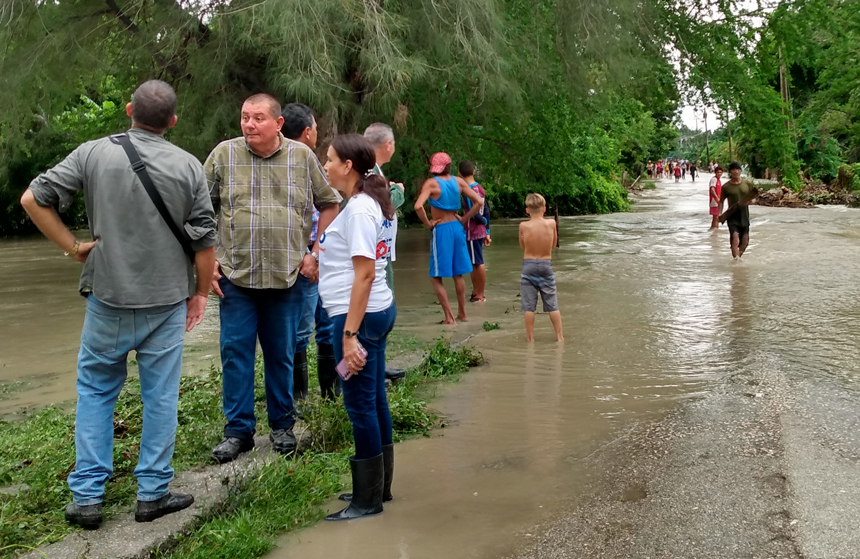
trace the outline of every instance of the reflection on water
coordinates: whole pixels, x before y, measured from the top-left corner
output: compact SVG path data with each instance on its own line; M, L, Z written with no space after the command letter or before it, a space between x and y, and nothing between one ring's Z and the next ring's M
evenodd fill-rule
M685 399L705 394L711 382L758 362L783 367L785 374L834 376L850 387L859 376L853 350L858 346L860 231L855 227L858 211L835 207L812 209L752 208L751 245L742 263L731 262L726 231L708 231L706 178L693 183L664 183L645 194L632 213L561 219L561 248L554 263L567 342L557 345L547 316L538 315L535 346L526 345L519 305L520 252L515 221L493 223L493 246L485 251L488 271L487 303L469 305L470 321L447 331L460 340L472 334L489 362L445 389L433 405L450 417L453 426L428 437L398 444L393 501L379 517L348 523L322 523L284 538L272 558L361 557L376 558L498 557L514 548L537 525L574 499L593 473L583 460L604 445L614 443L634 424L661 415ZM0 325L0 382L36 378L41 387L0 402L0 414L22 405L73 398L74 363L84 304L75 291L78 268L40 239L0 243L0 306L5 319ZM396 273L399 330L430 340L440 332L441 313L427 277L429 233L416 228L399 234ZM190 337L187 369L200 366L217 354L217 307L211 308L205 326ZM500 322L502 329L483 333L483 321Z

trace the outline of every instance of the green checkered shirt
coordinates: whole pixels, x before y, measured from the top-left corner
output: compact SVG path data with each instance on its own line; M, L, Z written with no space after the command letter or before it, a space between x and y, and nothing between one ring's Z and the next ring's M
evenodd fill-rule
M250 149L242 136L221 143L211 152L204 165L211 196L218 213L219 240L216 254L223 273L230 282L241 287L260 289L285 289L293 286L308 245L311 232L313 207L321 209L341 202L341 197L328 183L322 167L313 151L302 143L286 139L281 134L281 147L268 157L259 156Z

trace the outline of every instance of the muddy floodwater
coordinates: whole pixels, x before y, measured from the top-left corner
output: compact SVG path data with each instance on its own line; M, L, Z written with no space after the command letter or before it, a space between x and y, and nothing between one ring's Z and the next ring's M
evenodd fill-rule
M492 224L493 244L485 253L488 271L487 303L468 305L470 321L451 329L433 325L442 318L426 275L430 234L420 229L404 230L398 237L396 276L399 330L429 341L442 330L462 339L470 335L488 361L455 383L443 386L432 404L450 423L430 437L410 440L396 446L395 499L379 517L346 523L322 523L284 536L271 559L349 557L353 559L496 558L516 551L559 511L576 502L588 482L599 475L588 458L608 445L625 445L631 428L660 417L687 400L706 396L713 382L764 359L777 360L780 369L794 375L831 377L851 389L860 377L855 352L860 334L860 232L858 211L837 206L809 209L751 208L751 245L742 263L731 262L726 230L708 231L707 177L693 183L665 181L638 197L632 213L561 219L561 245L554 262L566 342L556 344L547 315L538 314L535 345L526 345L519 305L520 253L515 220ZM79 268L41 239L0 241L0 389L0 415L11 415L23 407L68 401L74 397L74 363L83 315L83 301L75 291ZM185 369L192 373L217 360L217 307L212 299L207 322L187 339ZM483 321L499 323L499 330L483 332Z

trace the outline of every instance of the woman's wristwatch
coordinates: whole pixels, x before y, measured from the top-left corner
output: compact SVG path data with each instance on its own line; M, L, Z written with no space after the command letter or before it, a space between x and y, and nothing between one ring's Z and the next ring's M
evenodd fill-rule
M358 334L358 332L353 332L346 330L344 330L344 337L349 338L356 337Z

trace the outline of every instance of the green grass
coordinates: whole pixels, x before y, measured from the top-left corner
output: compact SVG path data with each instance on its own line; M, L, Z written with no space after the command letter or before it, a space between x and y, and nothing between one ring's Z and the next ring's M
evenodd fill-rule
M312 450L295 460L279 460L264 467L244 492L238 494L233 508L204 525L199 532L184 538L174 557L255 557L270 549L279 533L320 518L319 505L338 489L348 468L347 458L352 439L351 427L341 401L331 402L320 399L316 387L315 361L312 344L309 353L311 397L301 404ZM74 413L59 407L49 407L15 422L0 422L0 486L25 483L31 489L15 496L0 495L0 558L11 557L18 551L59 540L74 529L64 523L63 508L72 499L65 480L74 467ZM483 359L481 355L465 348L453 350L447 340L437 340L420 366L408 373L405 380L389 388L389 401L396 439L428 434L437 419L426 405L435 384L440 378L454 378ZM211 448L220 440L224 421L221 405L221 372L213 367L206 374L181 378L175 455L172 464L177 472L210 463ZM114 474L106 489L105 514L109 517L135 503L136 483L132 475L138 457L142 419L139 381L131 376L121 394L115 411ZM255 396L258 417L265 418L265 396L262 377L262 361L257 360ZM393 352L420 344L407 336L391 339ZM260 434L268 431L265 420L257 424Z
M231 559L237 557L248 559L261 556L272 549L281 534L321 519L325 512L319 507L342 487L342 483L348 473L348 457L352 452L350 426L341 402L327 402L313 395L303 407L311 433L311 451L293 460L276 461L262 469L244 492L240 492L232 508L216 516L193 533L183 538L175 549L157 556L172 559ZM409 371L403 381L392 386L388 393L396 441L415 435L427 435L438 419L427 406L427 400L441 379L456 379L462 373L483 361L482 355L468 348L452 349L448 340L438 339L420 366Z
M641 189L645 190L651 190L656 189L656 185L654 181L643 181Z

